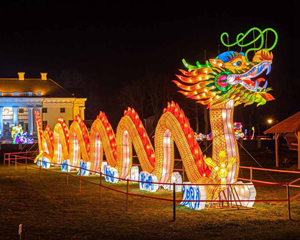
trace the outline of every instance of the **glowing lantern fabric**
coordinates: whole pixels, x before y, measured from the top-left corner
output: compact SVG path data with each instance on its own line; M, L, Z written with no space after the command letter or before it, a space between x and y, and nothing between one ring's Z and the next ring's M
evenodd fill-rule
M159 184L147 184L147 182L154 182L166 183L176 181L176 176L172 175L174 167L174 141L177 146L185 168L190 183L208 184L204 187L184 187L185 199L192 199L191 194L197 198L203 196L208 200L217 198L219 192L223 190L227 185L236 183L239 169L239 157L236 139L233 126L233 114L234 106L241 104L248 105L257 103L258 107L275 98L267 92L271 90L265 79L260 76L264 72L270 73L273 56L271 52L275 45L269 48L263 49L259 48L250 63L246 53L231 51L224 52L202 65L197 62L195 67L183 60L184 65L188 68L188 71L180 70L183 75L178 75L179 81L174 81L184 96L194 99L199 103L206 105L210 110L210 117L213 140L213 154L211 159L206 163L199 145L194 137L194 133L182 109L172 101L164 110L155 131L155 151L136 110L130 108L126 110L118 125L116 135L114 132L105 114L102 111L92 125L90 133L88 132L83 120L77 115L69 130L63 119L59 119L54 129L53 136L53 147L51 141L42 144L45 137L41 130L40 119L36 118L39 131L39 147L42 155L51 152L48 148L53 148L53 157L49 158L51 162L59 164L70 158L70 165L77 165L90 162L90 170L99 171L102 166L106 175L107 181L116 182L115 176L125 179L131 173L132 161L132 147L134 147L142 169L139 178L147 181L140 187L149 191L155 191ZM249 35L249 30L246 34L238 35L236 44L241 45L241 39ZM108 164L102 164L104 150ZM263 34L269 29L260 32L259 38L263 38ZM195 209L202 208L202 204L191 207Z
M209 59L203 66L197 61L195 66L188 64L183 58L183 63L189 71L181 70L182 75L177 75L179 81L174 80L174 83L182 90L178 91L188 98L194 99L199 103L207 106L210 110L210 118L213 140L213 154L212 158L207 159L207 164L211 166L211 175L198 179L197 183L206 184L211 184L215 183L220 184L219 187L207 186L206 189L207 199L216 198L219 192L228 184L232 184L236 183L239 169L239 156L237 144L233 126L233 114L234 106L241 104L245 106L256 103L257 106L265 104L266 102L274 99L272 95L268 93L271 89L268 85L268 81L262 77L262 73L270 74L273 55L270 51L274 48L277 42L277 34L275 30L268 28L262 31L257 28L252 28L244 34L241 33L237 35L236 40L233 44L225 43L224 38L229 36L227 32L221 35L221 42L227 47L231 47L237 45L240 47L246 47L260 39L260 46L257 48L250 48L245 52L227 51L220 54L214 58ZM264 41L264 34L269 31L275 34L275 42L271 47L263 49ZM256 39L248 43L244 39L253 31L260 32ZM255 51L252 61L248 60L248 52Z
M192 182L196 182L201 176L208 176L210 173L209 167L205 165L200 147L195 139L191 128L189 122L184 113L177 104L171 101L168 105L159 121L155 135L155 140L156 152L138 115L134 109L129 108L125 111L124 116L120 121L117 128L117 134L115 134L105 114L102 111L92 125L90 133L89 134L84 123L78 115L72 123L69 130L62 117L55 126L53 134L48 126L44 132L39 131L41 138L40 145L41 153L49 155L52 149L53 155L50 160L55 164L60 164L65 160L69 159L71 165L78 167L81 159L86 163L90 161L90 169L94 171L99 171L102 164L104 150L108 166L117 169L118 175L122 178L126 178L130 173L132 165L132 145L133 145L141 164L142 170L157 177L158 181L169 182L173 172L174 164L174 141L176 142L182 157L189 178ZM165 151L166 147L168 150L167 154ZM52 144L51 139L54 139Z

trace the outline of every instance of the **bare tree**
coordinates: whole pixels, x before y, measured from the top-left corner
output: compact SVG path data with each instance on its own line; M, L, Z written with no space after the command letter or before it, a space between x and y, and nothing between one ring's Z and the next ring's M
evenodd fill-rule
M149 103L147 97L147 86L146 82L142 79L141 80L137 80L135 81L131 84L125 86L120 92L119 96L119 100L121 104L121 106L125 108L130 107L134 108L138 113L142 119L146 118L148 113L149 107Z
M166 107L167 103L167 102L172 100L172 95L173 93L171 89L172 84L171 80L169 76L163 74L159 74L155 75L151 73L147 73L144 78L146 80L147 84L148 94L147 94L150 100L150 106L151 106L154 118L154 124L158 123L159 118L162 113L164 107Z
M96 115L99 113L99 109L103 108L102 98L99 95L99 85L97 81L92 79L88 76L81 73L76 69L72 68L73 69L67 69L62 71L58 73L54 76L54 80L66 89L77 97L83 97L87 98L86 107L86 119L95 119Z
M88 77L81 73L76 69L67 69L58 73L55 77L55 81L56 81L63 86L63 87L68 89L79 88L83 87L83 86L86 82L87 78Z
M172 97L175 91L172 89L173 85L169 76L162 74L146 73L143 77L138 80L132 82L132 84L126 85L121 91L119 95L119 99L123 107L133 107L139 114L141 118L145 118L150 115L154 115L154 124L156 125L163 110L167 106L167 102L172 100Z

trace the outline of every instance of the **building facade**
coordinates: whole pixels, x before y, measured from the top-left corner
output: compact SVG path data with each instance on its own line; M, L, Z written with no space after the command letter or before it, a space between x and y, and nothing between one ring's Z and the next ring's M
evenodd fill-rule
M59 117L63 117L68 125L74 118L78 114L84 119L85 104L86 98L78 98L51 79L47 77L47 73L41 73L41 78L25 78L25 73L18 73L19 77L17 78L0 78L0 137L10 137L12 126L21 125L25 131L27 131L30 136L36 135L35 117L34 114L35 110L39 111L42 121L43 129L48 125L53 129Z

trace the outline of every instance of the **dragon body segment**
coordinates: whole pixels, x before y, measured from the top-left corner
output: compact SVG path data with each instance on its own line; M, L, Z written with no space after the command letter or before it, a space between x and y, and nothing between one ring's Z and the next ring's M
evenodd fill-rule
M121 178L126 178L130 172L132 164L132 145L134 146L136 153L141 165L142 170L155 175L159 181L167 182L170 180L174 166L174 140L177 145L187 172L188 177L192 182L196 182L203 176L209 176L210 172L209 167L204 163L202 152L194 137L193 133L188 120L178 105L172 102L164 109L164 113L158 123L155 134L155 151L143 125L138 115L134 109L129 108L125 111L124 116L120 121L117 128L117 134L115 135L111 127L105 114L102 111L92 125L91 130L89 135L82 119L78 115L71 125L69 130L61 118L55 126L53 136L54 140L54 144L45 140L49 131L48 125L43 134L38 124L39 136L45 144L40 145L42 152L55 164L61 164L63 160L70 159L70 164L74 166L79 166L79 159L90 162L92 171L99 171L102 163L104 150L108 164L117 169ZM39 118L39 113L35 111L37 123ZM168 153L165 152L166 144L168 140ZM54 156L48 154L52 151L54 152Z

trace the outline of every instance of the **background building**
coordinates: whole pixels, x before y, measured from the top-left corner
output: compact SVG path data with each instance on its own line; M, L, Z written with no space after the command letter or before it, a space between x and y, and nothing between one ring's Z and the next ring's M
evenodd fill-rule
M47 78L47 73L41 73L41 78L25 78L25 73L19 72L19 78L0 78L0 137L10 137L11 128L15 125L22 125L23 129L28 132L28 135L36 135L36 128L34 118L34 110L39 110L42 120L43 130L47 124L53 129L59 117L63 117L68 125L74 118L74 116L78 114L84 119L85 102L87 98L76 98L74 94L71 93L55 82L54 80Z

